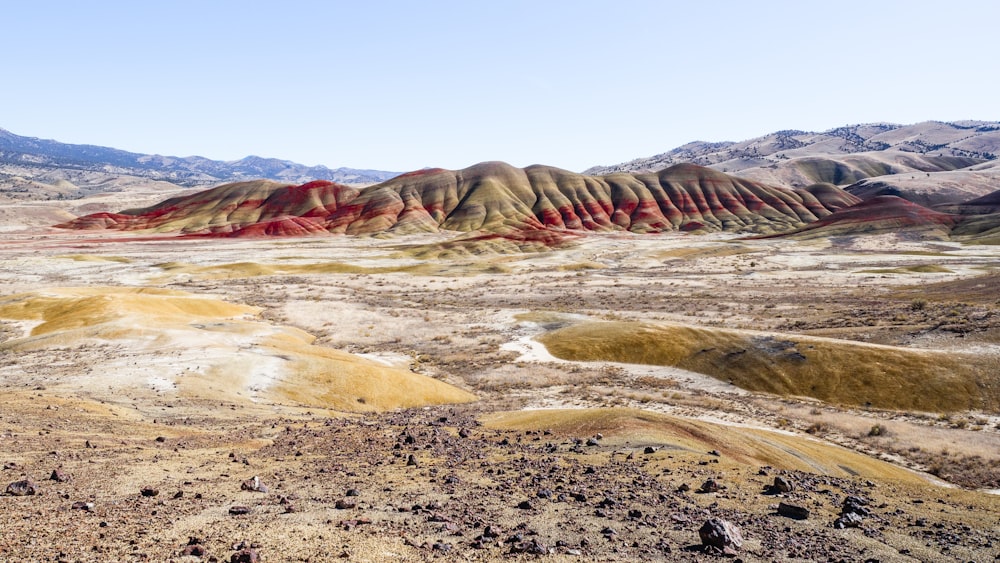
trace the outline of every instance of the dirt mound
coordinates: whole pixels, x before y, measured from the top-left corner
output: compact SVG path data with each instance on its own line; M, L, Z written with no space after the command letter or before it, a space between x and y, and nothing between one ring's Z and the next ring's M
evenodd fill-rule
M563 359L579 361L602 361L671 366L706 374L746 389L788 396L806 396L837 404L872 406L878 408L935 412L975 409L1000 410L1000 394L996 380L996 358L865 344L842 340L695 327L679 325L614 322L590 322L558 329L538 337L553 355Z

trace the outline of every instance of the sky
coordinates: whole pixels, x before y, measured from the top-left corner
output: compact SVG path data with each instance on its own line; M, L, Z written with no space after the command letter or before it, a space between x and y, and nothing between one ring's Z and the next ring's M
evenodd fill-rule
M249 155L289 159L303 164L404 171L426 167L463 168L485 160L502 160L518 166L546 164L575 171L661 153L691 141L740 141L783 129L824 130L848 124L874 122L915 123L928 120L1000 119L1000 1L976 1L668 1L365 1L45 1L0 0L4 31L0 36L0 127L21 135L156 154L234 160Z

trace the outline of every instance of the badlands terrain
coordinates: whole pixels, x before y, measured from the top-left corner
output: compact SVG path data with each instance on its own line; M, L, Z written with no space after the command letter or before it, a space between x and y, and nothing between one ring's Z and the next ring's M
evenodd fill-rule
M1000 551L1000 280L991 180L949 203L883 193L855 193L828 182L786 188L688 165L587 177L556 169L488 163L460 171L424 170L364 189L321 181L296 186L256 180L195 193L158 184L77 199L9 200L0 210L0 481L0 561L37 561L605 560L714 560L724 555L746 561L993 561ZM740 528L742 541L719 550L704 546L698 530L713 517Z

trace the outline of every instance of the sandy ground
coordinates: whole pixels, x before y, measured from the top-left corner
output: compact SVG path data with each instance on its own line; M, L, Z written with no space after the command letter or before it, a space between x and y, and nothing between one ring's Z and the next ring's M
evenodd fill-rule
M907 469L933 473L972 488L998 488L997 475L988 469L1000 462L1000 420L995 413L903 413L827 405L808 399L753 394L704 375L673 368L556 360L533 336L574 321L589 320L681 322L702 327L782 331L884 344L995 354L1000 343L1000 307L997 302L957 295L918 306L896 294L914 286L976 277L1000 268L1000 249L886 236L818 241L741 240L730 235L589 235L568 248L537 254L484 254L446 260L415 259L413 249L447 240L447 234L384 238L315 237L302 239L143 239L37 228L39 210L26 228L10 220L0 240L0 297L70 287L169 288L199 297L259 309L259 314L169 328L149 322L147 337L72 337L27 351L19 346L39 322L3 320L0 326L0 451L6 464L1 487L27 475L41 483L60 464L76 474L68 485L45 481L40 497L1 497L5 539L0 540L0 560L179 560L189 535L209 544L211 554L226 561L240 541L259 544L264 561L505 558L514 545L538 538L553 558L699 560L697 528L712 513L739 522L749 539L743 560L991 560L1000 545L1000 507L993 495L931 485L937 478L916 472L912 480L881 469L863 477L836 471L824 476L815 466L772 469L768 477L757 474L766 463L723 458L723 467L699 465L705 452L664 457L656 464L618 465L630 453L642 456L643 448L624 442L606 442L590 451L573 442L587 431L551 437L512 429L480 430L472 443L454 442L460 428L479 428L491 413L534 409L637 408L750 433L769 428L782 447L802 454L807 445L836 444ZM318 399L269 393L276 373L295 376L287 370L286 352L262 349L265 337L292 332L316 336L310 345L354 354L373 365L423 375L468 390L480 399L471 405L350 416ZM777 499L758 492L779 469L810 485L789 500L811 504L816 514L804 523L764 515L773 513ZM830 527L843 494L864 494L876 498L878 519L848 531ZM588 502L566 505L540 498L529 511L512 507L541 488L592 489ZM658 483L642 492L622 485L617 494L645 516L595 504L607 495L595 478ZM673 496L682 479L695 488L712 475L726 477L730 491L721 495ZM239 490L239 483L257 473L274 488L267 494ZM483 550L471 545L491 521L504 532ZM355 486L363 491L357 508L338 510L333 505ZM240 518L227 514L233 504L250 504L253 514ZM417 442L394 449L398 435L419 434ZM561 482L533 480L542 470L560 475ZM158 486L159 497L141 497L142 485ZM512 480L487 472L485 463L507 471ZM93 510L72 510L72 502L94 502ZM38 527L72 532L60 538ZM569 534L565 519L580 522ZM415 453L417 468L403 463Z

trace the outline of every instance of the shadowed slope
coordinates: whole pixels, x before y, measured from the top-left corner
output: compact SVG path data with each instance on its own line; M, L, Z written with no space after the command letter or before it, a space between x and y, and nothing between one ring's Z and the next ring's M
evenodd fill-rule
M780 236L832 236L905 232L937 238L948 238L951 228L959 221L956 216L935 211L895 196L878 196L852 207L840 210L790 233L786 233Z
M297 235L319 232L358 234L387 232L480 231L504 234L542 229L649 232L699 230L771 233L789 230L829 215L832 211L858 203L859 199L833 186L786 189L744 180L696 165L680 164L653 174L616 174L598 178L538 165L520 169L500 162L485 162L460 171L429 169L406 174L362 191L329 182L313 182L299 186L285 186L263 181L226 185L190 196L168 200L150 208L85 216L58 226L66 228L87 229L147 230L205 235Z

